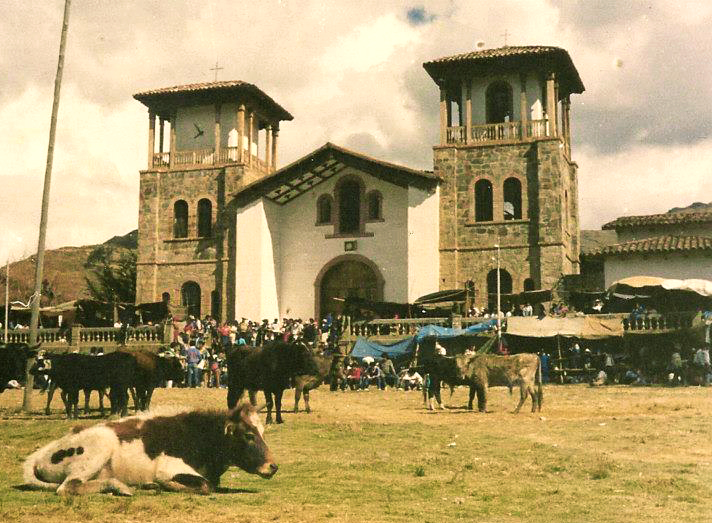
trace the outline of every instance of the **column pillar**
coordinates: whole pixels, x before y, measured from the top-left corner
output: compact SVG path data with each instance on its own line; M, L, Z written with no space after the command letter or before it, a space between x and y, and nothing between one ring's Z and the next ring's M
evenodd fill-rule
M570 95L566 95L562 102L562 112L563 116L562 121L563 130L566 149L570 158L571 154L571 150L570 148L571 144L570 133Z
M275 124L272 130L273 135L272 140L272 170L273 172L277 170L277 145L279 130L278 124Z
M163 117L159 117L159 133L160 131L159 140L159 152L162 153L164 152L164 133L165 121Z
M247 134L248 138L247 157L247 164L250 165L252 164L252 145L254 137L253 138L254 130L254 123L255 115L253 111L249 111L248 124L249 127Z
M557 120L555 84L555 73L550 73L547 78L546 83L546 98L547 102L546 107L547 116L549 127L549 131L548 136L553 137L557 136Z
M214 137L214 156L213 163L214 165L220 163L220 158L221 126L220 122L221 118L221 104L217 103L219 104L215 104L215 114Z
M244 162L244 152L245 122L245 106L241 103L238 108L237 117L238 144L238 151L237 158L239 162Z
M465 143L471 143L472 139L472 106L471 83L471 79L467 79L469 80L463 81L463 88L465 92L465 128L466 136Z
M526 75L522 73L520 76L520 114L521 136L522 139L526 139L528 136L528 125L529 115L527 98L526 89Z
M272 148L272 127L269 123L265 128L265 161L267 172L270 172L272 162L271 158Z
M441 145L445 145L447 141L448 109L447 108L447 92L444 86L440 86L440 141Z
M170 121L170 134L169 151L170 153L169 168L173 168L175 164L176 158L176 129L175 131L177 116L176 118L176 113L172 113Z
M153 169L153 158L155 146L155 122L156 116L154 112L150 108L148 114L149 116L149 121L148 144L148 169Z

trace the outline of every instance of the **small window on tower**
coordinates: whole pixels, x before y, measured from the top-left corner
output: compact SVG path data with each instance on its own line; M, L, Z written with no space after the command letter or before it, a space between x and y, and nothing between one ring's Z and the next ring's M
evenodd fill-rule
M210 237L212 234L212 202L208 199L201 199L198 203L198 237Z
M174 203L174 222L173 226L174 238L186 238L188 234L188 205L186 201L182 200L179 200Z
M493 187L491 181L484 179L476 181L475 188L475 221L480 222L493 220Z
M522 190L520 180L512 177L505 180L503 188L504 198L504 220L517 220L522 219Z

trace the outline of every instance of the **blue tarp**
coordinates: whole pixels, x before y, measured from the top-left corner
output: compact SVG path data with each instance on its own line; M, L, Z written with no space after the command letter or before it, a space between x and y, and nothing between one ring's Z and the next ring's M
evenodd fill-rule
M390 345L385 345L370 341L365 338L358 338L350 355L357 358L362 358L369 356L376 358L380 358L383 353L388 353L390 358L394 358L413 351L416 343L422 342L424 338L433 337L441 339L455 338L461 336L472 336L492 329L496 327L496 319L472 325L464 329L456 329L431 325L427 325L421 328L415 336Z
M472 325L464 329L457 329L444 327L433 325L427 325L421 328L415 337L416 342L420 343L424 338L431 337L435 337L441 339L447 339L462 336L469 336L478 334L492 329L496 327L496 319Z
M409 338L391 345L384 345L370 341L364 338L358 338L350 355L360 359L369 356L376 358L381 358L383 353L388 353L390 358L396 358L402 355L413 352L414 338Z

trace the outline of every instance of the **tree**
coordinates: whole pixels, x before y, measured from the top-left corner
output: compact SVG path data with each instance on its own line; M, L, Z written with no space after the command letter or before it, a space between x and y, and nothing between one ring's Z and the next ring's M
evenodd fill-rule
M111 246L101 245L88 256L85 268L89 269L89 275L85 276L85 280L90 297L95 300L110 303L116 302L127 303L134 303L136 296L136 271L137 253L132 250L116 249Z

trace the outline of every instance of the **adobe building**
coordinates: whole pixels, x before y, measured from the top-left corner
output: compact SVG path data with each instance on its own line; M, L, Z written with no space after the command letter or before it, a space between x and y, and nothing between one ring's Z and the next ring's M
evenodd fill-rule
M570 158L569 96L585 89L567 52L556 47L507 47L442 58L423 65L440 89L440 143L434 146L434 173L393 164L328 143L285 167L277 169L279 125L293 116L257 87L240 81L188 85L147 91L133 96L149 108L148 168L140 172L139 239L137 302L167 299L185 306L194 314L210 314L223 320L236 318L317 317L339 311L348 296L407 303L426 293L474 284L478 304L487 306L489 294L496 292L496 251L499 244L502 293L552 287L562 275L578 272L579 243L576 165Z

